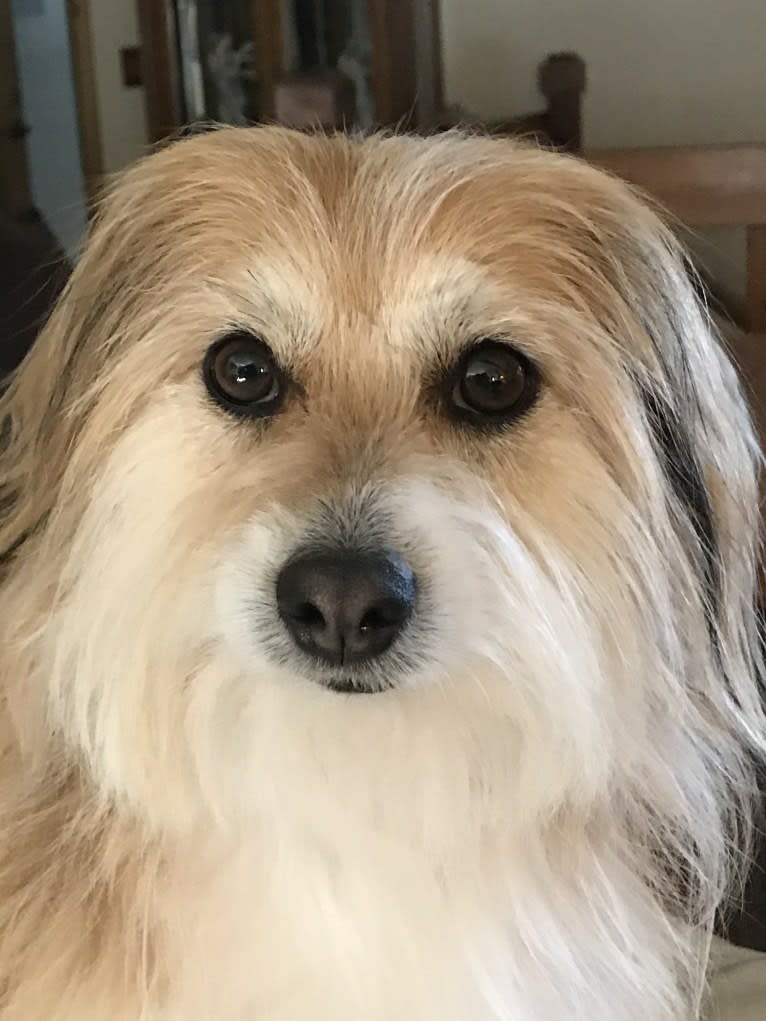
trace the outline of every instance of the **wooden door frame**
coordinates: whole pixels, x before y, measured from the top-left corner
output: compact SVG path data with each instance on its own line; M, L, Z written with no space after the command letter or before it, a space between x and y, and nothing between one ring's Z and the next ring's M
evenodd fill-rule
M88 207L91 208L102 181L103 161L93 53L90 14L90 0L66 0L66 15L78 130L78 147ZM18 107L19 126L23 129L23 109L21 97L21 88L15 54L14 26L10 0L0 0L0 31L9 33L9 44L3 48L9 50L10 64L6 67L10 77L15 81L19 96ZM10 205L15 208L21 204L34 211L27 170L26 199L21 188L15 202L11 196ZM6 127L0 124L0 131Z
M262 98L262 117L265 122L274 117L274 85L285 74L285 51L283 17L283 6L281 0L251 0L251 18L255 51L255 60L261 82Z
M141 69L144 88L149 142L154 145L175 131L182 125L182 105L179 90L179 75L175 21L171 0L137 0L141 56Z
M90 0L66 0L66 8L78 126L80 157L89 211L92 212L96 198L103 182L104 170L100 120L94 58Z
M34 209L26 148L24 137L26 129L24 122L21 92L19 80L13 23L10 0L0 0L0 53L3 59L2 88L8 90L0 105L0 131L3 135L0 139L0 175L0 198L4 210L14 217L27 217L33 214Z
M367 0L373 42L372 79L377 119L383 126L432 130L443 115L443 80L439 1L434 0Z

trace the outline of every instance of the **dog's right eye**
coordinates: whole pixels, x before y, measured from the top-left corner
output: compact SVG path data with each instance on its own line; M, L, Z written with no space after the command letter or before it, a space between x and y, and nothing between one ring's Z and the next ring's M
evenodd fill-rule
M276 363L272 351L262 339L244 331L238 331L224 337L211 346L206 355L203 367L203 377L209 393L225 409L239 415L250 417L266 417L276 413L282 403L286 386L286 379Z
M508 343L487 338L467 350L454 370L445 381L447 405L453 417L481 428L503 426L521 416L535 401L539 388L539 374L535 365L520 351Z

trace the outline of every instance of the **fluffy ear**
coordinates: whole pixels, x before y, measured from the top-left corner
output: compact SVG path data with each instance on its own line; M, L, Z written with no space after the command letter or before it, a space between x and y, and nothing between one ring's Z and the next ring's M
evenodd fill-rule
M73 399L73 383L81 381L85 372L91 375L95 365L85 366L94 348L96 324L117 284L115 278L118 270L114 254L118 241L111 226L113 205L120 191L119 186L114 198L107 197L92 229L89 243L46 324L0 399L0 419L3 424L3 442L0 451L0 563L7 563L27 539L41 528L53 507L72 443L80 422L80 410Z
M8 562L27 538L40 529L54 505L75 438L79 435L108 372L110 356L121 341L125 325L135 319L135 295L146 289L146 281L152 279L153 261L164 252L159 244L151 246L162 208L162 198L170 186L156 164L171 157L171 149L160 155L143 161L120 176L106 192L91 226L87 244L45 327L0 400L0 418L3 428L0 462L0 563Z
M69 356L70 338L74 335L67 312L68 286L48 322L0 400L0 419L2 423L2 443L0 450L0 566L5 567L24 543L43 526L51 510L64 468L70 437L66 435L62 380Z
M606 287L597 313L618 353L635 413L633 459L642 463L638 510L654 548L646 553L647 603L656 598L652 626L664 672L657 693L674 692L663 711L670 714L678 743L653 750L674 793L663 804L662 783L631 782L628 805L644 802L635 826L657 870L653 881L674 914L691 922L698 934L710 933L730 890L738 891L749 864L759 764L766 760L766 717L763 700L758 588L760 571L759 446L738 376L718 337L680 244L653 211L620 183L606 184L601 205L592 212L593 233L590 260Z
M630 366L655 454L663 473L667 510L698 577L698 592L685 594L686 600L698 600L705 616L711 653L722 683L714 698L723 723L760 757L766 747L766 728L760 690L761 662L757 611L760 549L759 479L761 459L757 438L738 376L716 333L693 270L674 236L651 211L627 195L631 207L622 222L632 224L629 234L621 229L619 289L649 341L648 357Z
M80 424L80 412L72 398L71 381L80 368L78 364L90 326L78 310L78 280L69 281L50 318L0 400L0 419L3 424L3 439L0 456L0 564L6 566L26 541L42 529L55 503L73 442ZM75 270L75 277L88 272L87 268ZM86 255L84 261L89 266L93 260Z

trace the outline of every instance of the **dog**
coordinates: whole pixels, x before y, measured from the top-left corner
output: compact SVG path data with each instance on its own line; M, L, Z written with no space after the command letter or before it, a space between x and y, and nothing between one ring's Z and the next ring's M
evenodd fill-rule
M682 252L657 214L625 185L573 158L517 142L451 133L433 137L306 135L276 128L225 128L173 143L124 173L102 205L79 264L44 330L2 399L2 681L0 813L0 1012L4 1021L691 1021L703 1008L713 923L744 871L764 736L757 616L758 447L734 369L715 337Z

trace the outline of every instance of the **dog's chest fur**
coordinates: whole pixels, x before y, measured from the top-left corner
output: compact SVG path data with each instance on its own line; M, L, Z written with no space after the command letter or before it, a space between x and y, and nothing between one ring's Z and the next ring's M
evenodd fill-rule
M216 863L198 862L199 872L178 873L163 899L162 908L167 913L172 994L163 1021L203 1021L213 1017L235 1021L376 1020L493 1018L480 992L474 968L482 969L479 947L486 919L476 904L470 909L461 891L453 891L437 868L405 849L341 848L330 850L304 835L299 845L272 844L266 851L247 841Z
M171 992L165 1009L147 1021L403 1021L552 1021L565 1015L574 1021L644 1021L636 963L620 956L598 928L609 923L583 908L580 931L571 928L576 907L561 889L549 889L547 902L540 889L525 889L528 877L516 884L490 878L478 880L473 860L450 874L406 848L350 846L329 851L306 836L293 846L258 846L246 841L217 861L180 862L161 900ZM644 972L663 984L669 977L649 948ZM526 945L522 926L533 925L549 952ZM675 1021L679 1016L658 1003L650 1021Z

